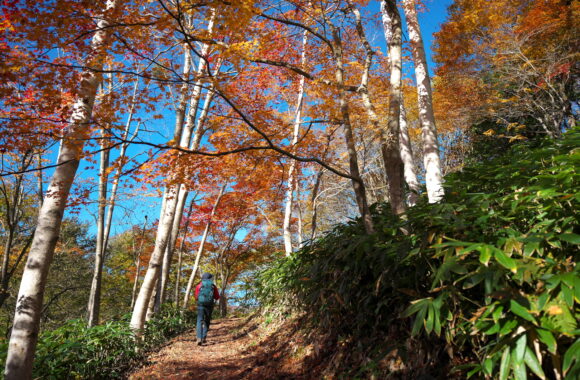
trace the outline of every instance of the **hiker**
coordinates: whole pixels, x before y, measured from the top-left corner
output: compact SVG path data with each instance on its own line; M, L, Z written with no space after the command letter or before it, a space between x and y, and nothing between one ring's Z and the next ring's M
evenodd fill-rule
M198 345L202 345L206 341L206 337L208 332L212 314L214 304L214 300L218 300L220 297L217 287L213 283L213 275L209 273L204 273L201 278L201 282L195 287L195 297L197 301L197 325L196 332Z

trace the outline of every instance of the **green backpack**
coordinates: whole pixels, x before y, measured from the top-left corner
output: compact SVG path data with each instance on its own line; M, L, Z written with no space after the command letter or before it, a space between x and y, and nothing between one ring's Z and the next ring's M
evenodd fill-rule
M214 297L213 298L214 293L213 288L213 283L211 279L204 279L203 281L202 279L202 284L199 292L198 295L197 303L200 305L212 305Z

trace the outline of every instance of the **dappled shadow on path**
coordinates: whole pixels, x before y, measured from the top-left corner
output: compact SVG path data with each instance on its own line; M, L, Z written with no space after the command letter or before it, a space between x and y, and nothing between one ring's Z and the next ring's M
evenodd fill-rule
M291 359L290 345L278 339L272 342L270 336L261 342L256 332L257 324L241 318L230 318L216 321L210 328L206 344L202 346L197 345L194 329L183 335L174 339L160 351L149 356L147 365L137 370L128 377L132 380L159 379L193 379L222 380L245 379L308 379L315 378L312 373L304 375L301 363Z

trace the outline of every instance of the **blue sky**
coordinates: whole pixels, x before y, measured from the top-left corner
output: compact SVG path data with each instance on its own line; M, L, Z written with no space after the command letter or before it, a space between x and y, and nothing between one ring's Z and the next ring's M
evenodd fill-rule
M111 236L121 232L136 224L142 225L145 214L148 219L149 225L159 218L160 206L161 202L160 198L151 197L145 198L137 197L129 200L120 201L116 209L111 232ZM432 72L434 66L431 57L431 48L433 41L433 33L437 32L446 18L448 6L452 4L453 0L425 0L428 10L419 14L419 18L426 50L430 71ZM167 109L164 113L167 117L163 120L152 121L154 128L167 136L172 136L174 114L173 110ZM96 233L96 202L80 210L79 219L88 222L90 227L89 232L92 234ZM385 52L385 44L383 30L375 25L368 25L367 33L373 45L377 46ZM97 169L85 169L93 165L82 161L76 181L91 178L98 179ZM367 15L379 15L379 1L372 1L367 8ZM129 148L128 155L130 157L146 150L143 146ZM96 201L96 185L91 194L91 199ZM114 160L118 152L113 152L110 160ZM412 71L409 70L405 75L412 77ZM407 40L407 35L405 31L403 40ZM98 163L93 166L98 167ZM120 192L125 191L120 188Z

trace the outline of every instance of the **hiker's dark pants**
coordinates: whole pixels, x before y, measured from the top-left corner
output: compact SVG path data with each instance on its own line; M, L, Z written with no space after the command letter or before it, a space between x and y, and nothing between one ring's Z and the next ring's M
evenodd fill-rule
M213 304L209 305L202 305L198 304L197 309L197 325L196 332L198 340L203 340L206 338L210 325L213 308Z

